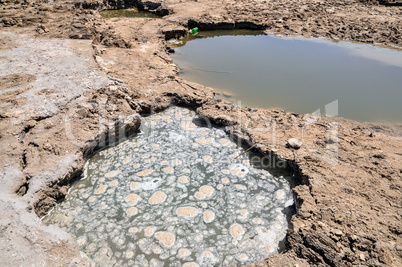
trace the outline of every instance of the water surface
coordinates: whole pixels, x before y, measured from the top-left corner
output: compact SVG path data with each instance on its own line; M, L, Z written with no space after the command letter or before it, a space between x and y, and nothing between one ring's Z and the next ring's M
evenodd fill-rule
M74 185L66 198L43 220L47 224L57 224L76 238L82 250L99 266L219 266L233 264L245 264L263 260L272 253L277 253L288 228L287 212L294 203L286 172L258 168L250 164L250 153L235 159L243 150L230 141L222 129L197 126L195 113L179 108L171 108L164 112L145 118L139 135L96 154L89 160L85 169L85 178Z
M338 114L330 114L360 121L402 121L402 51L395 50L364 44L341 42L312 38L282 38L266 35L257 31L214 31L212 32L201 32L194 37L190 36L177 43L176 53L171 56L181 69L180 76L191 81L215 88L221 97L236 103L240 100L243 106L270 108L279 108L298 113L311 113L319 110L324 114L326 105L338 100Z

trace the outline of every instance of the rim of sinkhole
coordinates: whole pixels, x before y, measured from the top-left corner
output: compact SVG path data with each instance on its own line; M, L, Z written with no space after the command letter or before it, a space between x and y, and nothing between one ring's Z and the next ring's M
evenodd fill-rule
M293 178L284 170L268 170L251 162L263 162L263 158L246 153L236 159L244 150L229 139L222 128L202 126L195 112L180 107L172 107L160 113L142 118L141 133L125 141L95 153L86 163L83 179L73 185L65 199L56 206L42 221L46 224L56 224L75 238L83 252L99 266L117 265L124 266L208 266L236 264L247 264L263 260L273 253L279 253L281 241L285 238L289 220L293 212L293 197L289 181Z

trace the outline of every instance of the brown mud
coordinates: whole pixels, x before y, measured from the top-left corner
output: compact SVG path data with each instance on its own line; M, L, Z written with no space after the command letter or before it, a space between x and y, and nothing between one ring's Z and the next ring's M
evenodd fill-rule
M376 2L336 1L253 1L209 0L187 1L172 0L160 1L56 1L49 3L38 1L3 1L0 12L0 117L1 171L0 261L10 266L91 266L91 262L79 249L78 244L66 233L55 226L40 225L40 218L65 196L71 183L80 177L85 161L93 151L138 132L140 116L162 110L172 104L189 107L217 124L225 126L228 134L248 146L256 145L253 152L271 156L272 160L285 160L298 177L297 185L294 189L297 213L292 219L284 252L270 257L255 266L402 266L401 182L402 174L402 124L363 123L342 119L282 111L235 107L229 103L214 99L213 90L181 79L167 52L166 39L183 36L193 25L201 29L265 29L268 33L348 40L402 47L402 9L398 6L381 6ZM164 15L162 19L135 18L102 19L96 9L134 7ZM291 137L302 141L301 148L289 141Z

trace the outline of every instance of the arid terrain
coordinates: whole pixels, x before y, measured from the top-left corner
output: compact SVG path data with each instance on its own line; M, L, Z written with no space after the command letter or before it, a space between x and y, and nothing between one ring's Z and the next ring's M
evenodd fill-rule
M217 124L225 126L229 136L242 142L246 147L254 145L253 151L287 163L297 177L297 185L293 188L297 213L293 216L286 240L286 249L280 254L274 255L254 266L402 266L402 124L378 123L362 123L345 119L306 114L297 114L284 111L236 107L222 100L216 100L212 89L183 80L178 75L179 70L167 53L167 40L185 35L195 25L200 29L262 29L271 34L316 37L364 42L402 49L402 7L380 5L375 1L304 1L217 0L83 1L0 1L0 142L1 146L0 199L0 262L5 266L93 266L91 261L68 234L55 226L42 226L40 219L67 194L70 184L81 176L85 161L92 152L119 139L119 135L129 136L138 131L141 116L162 110L173 104L188 107ZM160 19L142 18L122 18L104 19L97 13L100 9L138 7L164 16ZM291 138L297 138L303 144L292 143Z

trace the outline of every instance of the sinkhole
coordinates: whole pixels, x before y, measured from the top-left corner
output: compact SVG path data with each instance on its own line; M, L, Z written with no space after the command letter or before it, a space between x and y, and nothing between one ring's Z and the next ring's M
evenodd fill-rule
M325 113L332 116L338 116L359 121L387 121L402 122L402 106L399 102L402 98L402 51L365 44L340 41L337 42L318 38L302 38L278 37L267 35L260 31L237 30L231 31L201 31L195 36L190 35L180 40L170 40L168 45L175 48L175 53L170 56L180 68L180 77L214 88L218 96L236 104L240 99L243 106L267 108L279 108L298 113ZM326 106L332 103L336 104L337 109L328 110Z
M294 214L293 199L290 183L293 179L286 169L273 168L270 160L246 152L229 139L223 129L209 126L191 110L175 107L171 107L163 112L142 118L141 132L133 137L96 153L87 162L84 172L84 178L73 185L65 199L56 206L42 221L46 224L56 224L75 238L83 252L99 266L219 266L233 264L246 264L260 261L281 250L288 226L290 216Z

